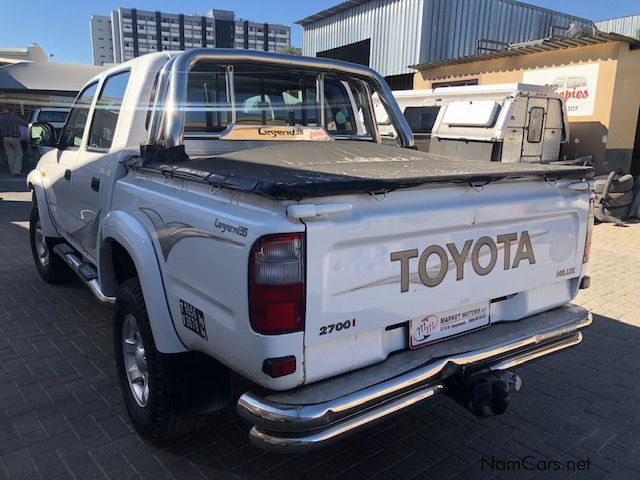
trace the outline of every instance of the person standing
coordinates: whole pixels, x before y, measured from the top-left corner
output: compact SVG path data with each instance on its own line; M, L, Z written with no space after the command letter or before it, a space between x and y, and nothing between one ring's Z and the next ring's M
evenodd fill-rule
M0 136L3 140L3 144L6 156L10 174L13 176L19 176L22 171L22 162L23 152L20 140L20 127L27 124L17 117L13 111L6 108L0 116Z

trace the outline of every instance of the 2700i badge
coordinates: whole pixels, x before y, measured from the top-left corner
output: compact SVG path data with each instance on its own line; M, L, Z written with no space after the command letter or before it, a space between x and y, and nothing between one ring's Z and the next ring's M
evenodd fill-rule
M490 324L489 307L489 301L466 306L434 314L427 315L423 317L411 320L409 324L409 340L410 348L415 349L435 342L440 340L486 326Z

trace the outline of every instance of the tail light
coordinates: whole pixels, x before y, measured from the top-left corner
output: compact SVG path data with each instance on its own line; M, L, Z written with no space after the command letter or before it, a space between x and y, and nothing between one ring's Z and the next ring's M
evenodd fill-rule
M300 331L304 326L304 234L267 235L257 240L251 249L249 263L249 309L251 326L256 332L264 334L276 334Z
M595 205L594 207L595 199L593 198L590 199L589 207L588 220L586 238L585 243L585 247L583 257L583 264L589 262L591 248L593 231L594 225L594 213Z

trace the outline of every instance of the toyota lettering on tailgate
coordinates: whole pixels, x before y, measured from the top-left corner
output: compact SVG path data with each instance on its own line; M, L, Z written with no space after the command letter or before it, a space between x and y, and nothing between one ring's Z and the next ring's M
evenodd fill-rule
M470 259L474 273L483 276L489 274L495 267L498 261L498 253L500 249L504 252L502 268L506 270L518 268L524 259L531 265L536 263L535 256L528 231L524 231L519 234L513 233L498 235L495 239L487 236L482 237L476 241L472 239L466 240L460 248L455 243L448 243L445 248L439 245L430 245L421 252L417 249L392 252L390 257L392 262L400 261L401 279L401 292L409 291L410 275L410 260L419 257L418 264L418 274L421 282L428 287L435 287L443 281L449 270L449 262L448 251L456 268L456 281L464 280L465 268L465 263ZM432 254L439 257L440 263L439 269L435 275L428 272L427 263ZM484 267L481 263L480 258L488 256L488 261L483 258ZM516 250L512 260L512 246Z

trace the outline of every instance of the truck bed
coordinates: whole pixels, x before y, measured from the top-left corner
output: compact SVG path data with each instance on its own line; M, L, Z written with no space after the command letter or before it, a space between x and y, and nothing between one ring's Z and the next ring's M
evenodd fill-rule
M561 178L587 178L593 175L593 168L576 166L468 161L455 160L423 152L386 145L360 141L302 142L280 142L267 142L262 146L211 156L175 161L164 161L151 158L133 158L126 162L128 166L173 177L202 181L211 185L249 192L275 199L298 199L330 195L389 191L428 184L445 183L484 183L504 179L535 177L551 180Z

